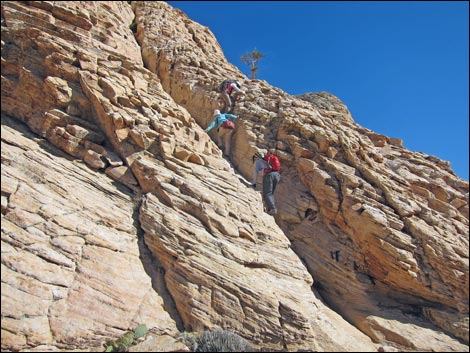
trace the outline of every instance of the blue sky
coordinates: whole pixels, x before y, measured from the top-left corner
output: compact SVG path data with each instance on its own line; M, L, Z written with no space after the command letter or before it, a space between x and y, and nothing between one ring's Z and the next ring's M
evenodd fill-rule
M167 1L174 7L181 9L191 19L209 28L218 40L228 61L238 67L249 78L249 67L240 61L241 55L256 48L266 56L259 61L258 78L293 95L325 91L335 95L347 105L355 121L362 126L378 133L402 139L405 147L410 150L435 156L450 162L454 172L463 179L469 180L469 2L464 1L251 1Z

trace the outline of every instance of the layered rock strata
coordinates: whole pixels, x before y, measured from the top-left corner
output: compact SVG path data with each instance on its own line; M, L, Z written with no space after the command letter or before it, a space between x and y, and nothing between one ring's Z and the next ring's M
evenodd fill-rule
M407 150L399 139L377 134L356 124L346 106L330 93L310 93L296 98L260 80L248 80L226 57L210 30L190 20L185 14L163 2L4 2L2 9L2 350L99 348L105 340L145 322L155 336L175 336L179 332L221 327L237 333L256 347L267 350L374 351L381 345L409 350L468 351L468 183L455 176L448 163L432 156ZM242 81L246 94L234 110L241 117L233 139L233 155L226 161L211 135L204 132L217 105L217 85L228 76ZM270 149L282 158L282 180L276 195L280 213L275 219L264 213L260 194L248 186L253 167L250 156L256 151Z

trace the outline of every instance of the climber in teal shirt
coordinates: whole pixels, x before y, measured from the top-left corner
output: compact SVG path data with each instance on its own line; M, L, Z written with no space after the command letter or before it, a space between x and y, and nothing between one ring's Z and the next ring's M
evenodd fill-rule
M212 129L217 125L218 131L217 137L219 148L222 148L222 140L224 140L224 156L230 157L231 143L231 137L235 128L235 123L231 120L238 119L238 116L231 114L221 114L219 110L214 110L214 118L210 125L205 129L206 133Z
M226 122L230 119L236 119L239 117L238 116L231 114L221 114L219 110L214 110L214 115L215 117L211 123L205 130L207 132L214 128L217 123L218 128L219 127L220 127ZM229 129L233 129L234 127L232 128L228 127Z

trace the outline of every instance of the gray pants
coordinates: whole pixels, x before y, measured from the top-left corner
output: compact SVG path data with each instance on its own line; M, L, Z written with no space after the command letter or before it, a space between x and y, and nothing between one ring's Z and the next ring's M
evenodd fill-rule
M222 101L224 105L223 110L222 108L222 113L230 113L232 110L232 102L229 94L225 92L222 92L220 95Z
M272 171L263 175L263 198L268 212L271 211L277 212L275 204L274 193L277 186L280 180L280 173L276 171Z
M234 105L235 105L235 101L237 101L240 90L234 88L233 97L227 93L225 91L220 94L220 98L223 104L224 104L224 108L222 109L222 113L233 113Z

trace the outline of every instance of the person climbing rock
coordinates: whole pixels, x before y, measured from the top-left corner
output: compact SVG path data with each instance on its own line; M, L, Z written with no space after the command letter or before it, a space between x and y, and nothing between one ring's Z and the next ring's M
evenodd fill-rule
M215 110L213 116L214 114L214 119L210 124L205 130L207 133L217 125L218 129L217 137L219 148L223 148L223 152L224 156L230 157L231 149L231 138L235 128L235 124L233 121L234 119L238 119L238 115L228 114L222 114L219 110Z
M277 209L275 204L274 193L277 186L280 180L280 162L278 157L271 153L265 154L257 152L253 155L252 159L255 164L252 187L256 190L257 181L259 173L263 170L263 187L262 185L263 200L268 214L273 215L277 215Z
M280 162L278 157L273 154L269 153L265 155L264 154L263 159L267 165L264 169L263 182L263 198L267 209L267 213L271 215L277 215L277 209L275 203L274 193L277 186L280 181Z
M220 88L221 92L219 97L221 101L224 105L222 112L227 113L233 113L235 103L239 98L239 96L243 94L240 83L238 81L227 79L222 82ZM232 101L232 94L235 94Z
M254 170L252 186L256 191L258 177L262 170L263 171L268 166L266 161L262 160L264 156L263 153L257 152L252 156L252 160L255 165L254 166Z

